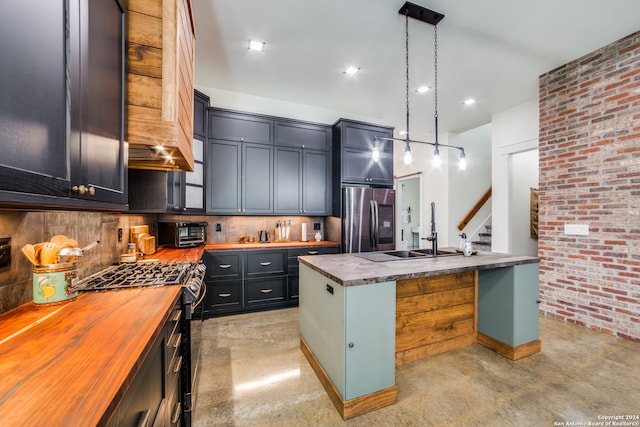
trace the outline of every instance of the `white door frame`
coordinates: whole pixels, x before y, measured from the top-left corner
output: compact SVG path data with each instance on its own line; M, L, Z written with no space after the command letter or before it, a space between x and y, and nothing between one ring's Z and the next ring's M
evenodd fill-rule
M511 253L512 248L511 237L511 200L512 184L511 180L512 166L512 155L533 150L539 148L539 139L535 138L506 145L500 147L500 162L499 169L501 182L506 183L505 193L503 195L502 203L493 204L494 209L500 209L499 216L506 221L506 230L508 230L507 246L507 252ZM493 215L494 219L497 216Z
M420 217L420 228L418 245L420 246L423 232L422 222L423 214L422 210L423 202L423 172L417 172L410 174L395 178L396 198L396 219L397 217L396 226L396 250L407 249L400 246L402 231L402 214L403 198L402 181L419 177L419 195Z

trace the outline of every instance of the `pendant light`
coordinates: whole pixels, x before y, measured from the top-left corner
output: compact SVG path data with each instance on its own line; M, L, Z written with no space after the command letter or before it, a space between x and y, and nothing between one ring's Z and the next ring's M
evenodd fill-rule
M464 149L463 147L444 144L440 144L438 138L438 48L437 25L444 17L444 15L406 1L406 3L400 8L399 13L405 15L405 74L406 82L405 89L406 111L406 129L405 138L398 138L376 137L374 141L374 145L372 156L375 159L379 159L379 151L378 142L383 140L394 141L396 140L405 142L405 148L403 160L406 165L411 164L413 159L410 143L415 143L426 144L434 146L434 156L431 162L435 168L441 166L441 161L439 147L455 149L460 151L460 161L459 168L462 170L466 169L467 164ZM409 71L409 17L434 25L434 110L435 142L431 142L415 140L410 138Z

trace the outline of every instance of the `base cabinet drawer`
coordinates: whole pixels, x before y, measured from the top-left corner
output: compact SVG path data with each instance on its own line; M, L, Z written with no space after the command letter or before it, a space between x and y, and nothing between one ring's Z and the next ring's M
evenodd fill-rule
M285 274L285 250L277 250L275 251L256 251L248 252L246 256L246 277L269 274Z
M255 279L249 279L245 280L246 301L247 305L278 301L284 301L286 296L287 276L282 276L280 277L274 277Z
M207 293L206 298L208 311L226 311L240 308L242 304L242 280L232 280L234 281L215 282L213 283L207 282Z
M213 317L246 312L259 311L297 306L299 301L298 256L308 256L339 253L339 246L311 246L270 249L224 250L206 250L203 258L207 268L206 277L207 292L206 301L203 307L205 317Z
M206 275L207 279L213 279L213 278L226 280L238 278L242 277L242 252L205 252L204 261L206 268Z

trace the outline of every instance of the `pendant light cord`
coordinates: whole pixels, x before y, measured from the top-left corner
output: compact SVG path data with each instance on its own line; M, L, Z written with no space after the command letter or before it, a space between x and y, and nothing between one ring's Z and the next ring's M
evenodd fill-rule
M434 27L434 90L434 104L435 108L434 112L435 130L435 135L436 151L438 147L438 42L437 23Z
M407 142L410 138L409 127L410 117L409 94L409 21L408 8L405 11L405 58L406 68L405 67L406 76L406 133L405 135Z

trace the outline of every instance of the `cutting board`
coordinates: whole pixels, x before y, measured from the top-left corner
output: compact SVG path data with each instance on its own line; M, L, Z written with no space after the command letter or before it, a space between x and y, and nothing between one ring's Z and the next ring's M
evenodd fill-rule
M137 244L138 246L138 250L145 255L155 254L156 248L156 237L152 236L147 233L143 233L138 236L138 240Z
M144 233L148 234L149 232L149 226L147 225L141 225L139 226L131 226L129 230L129 242L132 243L137 243L138 239L138 236Z

